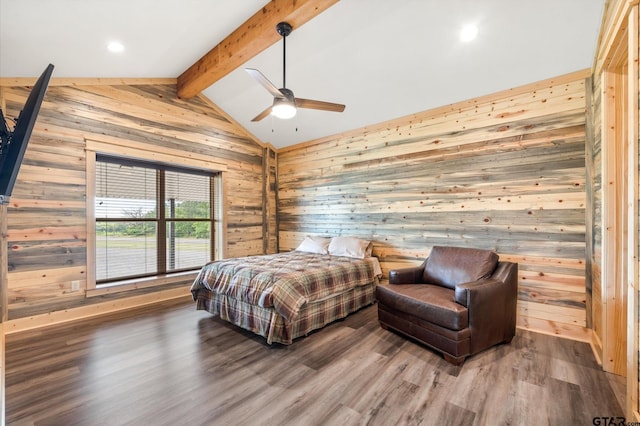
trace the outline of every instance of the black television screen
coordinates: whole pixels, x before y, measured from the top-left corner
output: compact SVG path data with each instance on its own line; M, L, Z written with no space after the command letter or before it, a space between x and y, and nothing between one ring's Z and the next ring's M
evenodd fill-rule
M2 142L0 149L0 204L4 204L8 203L13 190L18 173L21 164L47 88L54 66L50 63L36 82L32 89L18 118L13 133L7 128L4 117L0 109L0 134Z

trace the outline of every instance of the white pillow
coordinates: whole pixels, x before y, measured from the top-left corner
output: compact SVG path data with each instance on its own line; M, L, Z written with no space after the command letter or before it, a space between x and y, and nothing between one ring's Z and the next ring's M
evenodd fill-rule
M370 251L367 250L370 244L370 241L365 240L355 237L333 237L328 248L329 255L340 256L344 256L363 259L370 256Z
M322 237L314 236L306 236L302 243L294 250L298 251L302 251L319 254L328 254L328 249L331 239Z

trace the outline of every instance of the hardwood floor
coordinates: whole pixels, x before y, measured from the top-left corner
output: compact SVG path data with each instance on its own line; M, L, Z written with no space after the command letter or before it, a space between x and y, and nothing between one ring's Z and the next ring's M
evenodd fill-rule
M623 412L613 392L606 373L599 368L587 344L519 330L511 344L499 346L468 359L462 367L453 367L432 351L378 326L376 307L371 306L287 346L269 346L260 338L227 324L183 301L162 304L86 321L6 337L6 395L8 424L119 425L250 425L265 424L282 425L425 424L486 425L509 424L592 424L595 416L623 416Z

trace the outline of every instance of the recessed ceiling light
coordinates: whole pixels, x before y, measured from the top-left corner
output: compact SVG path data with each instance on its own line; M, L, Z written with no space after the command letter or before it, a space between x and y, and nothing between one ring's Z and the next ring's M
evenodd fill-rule
M478 33L478 27L474 24L468 24L463 27L460 33L460 37L461 41L466 42L473 41L471 40L475 39Z
M119 53L123 51L124 51L124 45L121 43L117 41L113 41L108 43L107 48L110 52Z

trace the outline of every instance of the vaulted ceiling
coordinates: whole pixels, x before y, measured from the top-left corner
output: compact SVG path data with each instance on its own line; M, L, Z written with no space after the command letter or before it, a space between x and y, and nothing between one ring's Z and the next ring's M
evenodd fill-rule
M341 0L294 30L287 39L287 86L299 97L346 104L344 113L302 110L291 120L281 120L270 116L257 123L250 120L272 103L273 97L243 69L256 67L279 88L282 84L282 42L278 41L205 89L203 93L259 139L278 148L385 121L409 114L591 67L605 0L399 0ZM50 62L56 66L54 77L114 77L135 78L178 77L209 51L270 2L263 0L91 0L0 0L0 77L36 77ZM459 32L467 24L477 24L478 36L470 42L460 41ZM106 47L113 40L121 42L125 49L118 53L109 52Z

